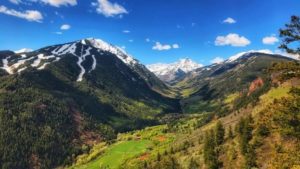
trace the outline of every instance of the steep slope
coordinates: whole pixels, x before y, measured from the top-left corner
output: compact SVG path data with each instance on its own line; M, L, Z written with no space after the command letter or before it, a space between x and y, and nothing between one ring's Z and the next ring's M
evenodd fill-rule
M242 102L234 104L234 107L240 107L246 105L246 100L257 100L257 97L269 89L269 80L266 72L267 68L275 62L286 61L291 61L292 59L278 55L274 55L266 53L250 52L237 55L219 64L215 64L198 69L192 72L184 79L175 85L180 90L182 91L182 96L185 97L182 101L183 110L190 113L203 112L210 112L218 110L220 114L226 113L230 107L226 106L226 99L231 99L244 98ZM252 82L252 89L249 87Z
M162 80L170 84L173 84L180 80L184 78L186 74L198 68L202 67L202 65L195 62L188 58L184 58L186 59L181 59L177 62L168 64L159 63L150 65L147 65L147 68L151 71L158 77Z
M109 140L115 137L115 131L126 131L157 123L155 117L165 113L181 112L178 100L167 98L156 92L152 88L159 89L167 87L142 65L123 51L101 40L91 39L86 39L65 44L51 46L27 53L0 52L1 61L0 92L0 119L1 123L0 140L0 168L52 168L58 165L69 163L75 155L82 153L84 149L81 145L92 145L96 142L103 140Z
M246 107L233 111L228 115L219 118L209 115L212 113L206 113L182 116L182 118L175 118L165 125L161 125L118 135L117 142L111 144L101 143L96 146L90 151L78 157L76 161L69 169L101 168L106 168L115 169L120 168L155 169L160 168L175 169L219 168L230 169L259 168L281 169L284 168L299 168L300 164L300 138L300 62L288 62L284 61L272 65L264 75L270 78L270 90L260 96L258 101L252 100Z

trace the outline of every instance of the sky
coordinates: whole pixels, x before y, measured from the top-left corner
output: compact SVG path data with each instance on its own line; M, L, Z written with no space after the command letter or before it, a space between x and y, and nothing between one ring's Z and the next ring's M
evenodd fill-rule
M55 44L60 44L90 37L98 38L123 48L143 64L164 63L171 63L183 58L188 58L205 65L222 61L237 53L246 51L267 49L275 52L280 44L279 29L284 27L284 23L289 23L291 15L300 15L300 0L295 0L0 0L0 50L18 50L22 48L36 49Z

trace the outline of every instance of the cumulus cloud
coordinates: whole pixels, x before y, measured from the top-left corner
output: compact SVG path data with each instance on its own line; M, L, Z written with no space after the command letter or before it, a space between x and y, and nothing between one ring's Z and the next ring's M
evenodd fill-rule
M131 32L128 30L122 30L124 31L122 32L127 34Z
M278 42L279 42L278 38L274 35L270 35L272 36L267 36L262 39L263 44L269 45L273 45Z
M234 33L231 33L225 36L218 36L215 41L215 45L217 46L221 46L230 45L236 47L243 47L249 45L251 42L246 37L242 36L239 35Z
M128 14L128 11L122 6L117 3L108 2L110 1L108 0L98 0L97 2L93 2L92 5L97 7L96 8L97 13L102 14L106 17L113 17L118 16L122 17L123 14Z
M9 0L10 2L17 5L23 2L20 0Z
M175 49L178 49L179 47L179 45L178 44L174 44L171 46Z
M210 62L214 64L218 64L224 61L224 59L220 57L217 57L212 60Z
M33 0L36 1L40 1L44 3L48 4L55 7L66 6L71 5L69 6L73 6L77 5L77 0Z
M146 42L150 42L151 41L150 38L146 38L145 40Z
M7 15L14 16L20 18L25 19L29 21L40 22L42 22L43 18L42 14L39 11L35 10L27 10L23 12L21 11L17 11L13 9L8 9L8 8L4 6L0 6L0 13L6 14Z
M64 24L62 25L61 25L60 29L63 30L68 30L72 27L68 24Z
M180 48L179 47L179 45L177 44L170 45L168 44L161 44L160 42L156 42L154 46L151 48L154 50L162 51L165 50L169 50L173 48L174 49Z
M227 18L224 20L223 19L223 23L233 24L236 23L236 20L232 19L234 18L229 17Z

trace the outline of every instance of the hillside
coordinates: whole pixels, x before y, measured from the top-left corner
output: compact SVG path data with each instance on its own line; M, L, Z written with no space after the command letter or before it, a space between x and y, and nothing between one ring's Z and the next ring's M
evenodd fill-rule
M101 40L91 39L85 39L65 44L51 46L27 53L15 53L8 51L0 52L1 61L0 94L0 164L1 168L53 168L59 165L70 163L75 156L82 153L82 146L90 146L98 142L115 138L117 132L121 132L141 128L148 125L159 124L155 117L163 114L180 112L179 101L164 96L158 92L169 91L168 87L164 84L135 59L116 47Z
M76 163L70 169L97 168L150 168L178 169L215 168L273 168L271 169L291 168L295 169L300 167L299 140L300 108L300 64L295 62L284 62L275 64L266 70L266 76L270 77L270 89L259 96L258 101L250 103L245 107L232 112L228 115L217 119L208 113L188 115L177 120L173 119L165 125L150 127L140 130L122 134L119 135L115 143L111 144L101 143L77 158ZM227 104L233 104L235 100L230 100Z
M270 86L270 78L266 71L274 62L289 61L293 60L279 55L275 55L264 53L252 52L248 52L236 56L219 64L215 64L198 69L196 71L192 72L185 78L176 84L175 87L180 91L183 98L181 102L182 103L183 111L187 113L214 112L217 110L219 115L223 115L229 112L233 109L238 109L245 106L250 102L255 102L259 96L269 90ZM227 106L227 102L236 99L235 104L230 107Z

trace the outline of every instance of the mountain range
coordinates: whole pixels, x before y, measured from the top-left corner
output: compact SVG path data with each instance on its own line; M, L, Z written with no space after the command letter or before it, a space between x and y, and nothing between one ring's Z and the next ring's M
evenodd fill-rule
M96 161L100 159L102 168L158 168L168 165L188 166L187 161L188 156L199 159L203 167L208 166L207 161L203 160L204 145L203 138L209 137L202 131L207 131L219 120L225 127L227 132L232 125L238 126L240 120L251 114L255 117L252 124L253 135L260 130L257 119L267 105L272 106L273 100L286 96L290 99L294 97L293 93L298 93L293 89L299 87L299 62L293 59L263 51L251 51L238 54L220 63L204 66L186 58L171 64L155 64L145 66L128 54L122 49L100 39L88 38L68 43L49 46L33 51L0 51L0 127L0 168L51 168L72 166L70 168L93 168L88 165L101 167ZM250 148L244 153L235 147L230 147L221 151L219 160L230 168L228 160L225 154L234 151L236 156L231 158L232 164L236 159L243 158L247 162ZM105 157L115 153L122 154L123 148L126 153L134 153L117 158L120 163L111 164L111 160L104 161ZM224 147L238 141L244 135L239 135L237 129L236 134L224 142ZM267 129L271 135L265 135L265 140L279 132L271 127ZM247 145L254 146L257 140L248 141ZM119 149L113 152L115 147L124 144L129 144ZM254 166L262 165L262 159L258 159ZM259 155L263 148L255 149ZM293 148L297 142L289 142ZM127 149L133 143L132 149ZM210 153L216 153L214 148ZM275 122L274 126L281 126Z
M203 65L197 63L188 58L184 58L186 59L181 59L177 62L172 63L168 64L160 63L155 64L147 65L147 68L151 71L158 77L163 81L171 84L176 82L183 77L188 73L203 66Z

